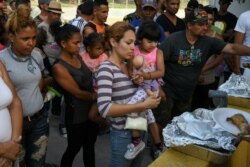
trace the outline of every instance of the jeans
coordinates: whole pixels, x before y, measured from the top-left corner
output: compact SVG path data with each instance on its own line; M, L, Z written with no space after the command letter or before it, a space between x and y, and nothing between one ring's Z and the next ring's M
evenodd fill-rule
M24 162L21 162L21 167L24 163L28 167L41 167L45 166L45 164L46 152L48 143L49 127L48 114L49 104L45 109L45 110L40 117L30 122L23 121L22 145L25 153Z
M140 167L142 162L145 151L142 151L136 158L132 160L128 160L124 158L125 153L127 150L127 146L130 142L131 144L132 136L131 131L129 130L115 130L111 129L110 135L111 141L111 156L110 167ZM142 132L141 138L145 141L146 139L146 133L144 132Z

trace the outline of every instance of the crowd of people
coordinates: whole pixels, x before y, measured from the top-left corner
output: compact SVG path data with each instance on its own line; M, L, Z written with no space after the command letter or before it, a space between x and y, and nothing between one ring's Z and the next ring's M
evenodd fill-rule
M76 156L82 148L84 167L95 167L95 144L98 134L102 131L109 131L111 152L110 167L126 166L139 167L142 163L148 128L152 141L152 153L154 160L167 150L164 145L162 137L162 129L175 117L186 111L192 111L197 108L212 108L213 105L208 97L208 90L217 89L222 78L227 79L232 73L243 74L245 68L249 68L250 58L250 22L248 18L250 11L243 12L238 18L227 10L233 0L219 0L219 9L209 6L204 6L196 0L190 0L185 9L185 18L180 18L176 16L180 6L180 0L135 0L136 11L124 17L123 21L119 21L111 25L106 24L109 8L108 0L85 0L77 8L76 17L66 23L61 20L62 8L60 2L48 0L37 0L41 14L32 19L31 14L30 0L14 0L9 3L10 9L4 0L0 0L0 147L0 166L6 167L13 166L41 167L48 166L45 162L49 136L49 111L61 117L60 124L60 133L67 138L67 147L61 158L60 167L71 167ZM50 101L44 100L51 88L63 96L55 95ZM215 21L222 26L216 27Z

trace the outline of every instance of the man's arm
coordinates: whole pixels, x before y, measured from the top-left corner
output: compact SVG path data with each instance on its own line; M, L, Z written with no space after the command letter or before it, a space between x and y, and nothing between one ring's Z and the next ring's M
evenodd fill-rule
M234 44L228 43L222 50L223 53L227 53L237 55L250 55L250 47L245 46L240 44Z
M245 38L245 34L237 31L236 30L234 43L237 44L243 44L244 38ZM239 56L235 56L234 59L234 66L233 71L238 74L240 74L240 58Z

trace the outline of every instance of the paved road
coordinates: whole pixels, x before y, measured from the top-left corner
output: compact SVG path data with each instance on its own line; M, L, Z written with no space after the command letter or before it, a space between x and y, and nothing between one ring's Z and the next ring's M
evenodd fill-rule
M59 117L55 116L50 116L50 131L49 142L48 146L46 162L55 164L59 167L61 158L66 148L67 144L67 140L59 135L58 125L59 119ZM109 163L110 155L110 143L108 134L104 135L98 136L95 149L96 151L96 167L108 167ZM142 167L145 167L149 165L152 161L151 157L150 156L150 150L146 147L145 154L145 155ZM72 167L82 167L84 166L82 160L82 154L80 151L74 161L74 163Z
M133 12L136 9L122 9L110 8L109 13L109 15L107 21L108 24L112 24L117 21L122 21L123 17L129 13ZM62 9L64 13L62 15L62 19L66 21L70 20L74 18L76 14L76 8L78 7L62 7ZM33 9L32 13L32 17L34 17L40 13L40 11L38 7L34 6L31 8Z
M110 8L109 11L108 19L107 20L107 24L111 25L112 24L117 21L122 21L123 17L128 14L134 11L136 9L129 9L131 8L124 9ZM70 20L75 17L76 13L76 8L78 7L62 7L62 9L64 13L62 15L62 19L66 21ZM32 16L34 16L38 15L40 11L38 7L34 6L33 7ZM181 8L177 14L178 17L183 18L184 16L184 10L182 9Z

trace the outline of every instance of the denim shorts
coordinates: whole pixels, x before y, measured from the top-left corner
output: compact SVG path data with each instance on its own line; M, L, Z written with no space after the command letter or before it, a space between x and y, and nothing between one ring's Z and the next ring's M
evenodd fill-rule
M27 122L23 124L22 143L25 155L24 159L21 160L21 164L26 164L26 166L45 166L45 162L47 146L48 142L49 128L48 111L44 111L40 117L30 122Z

